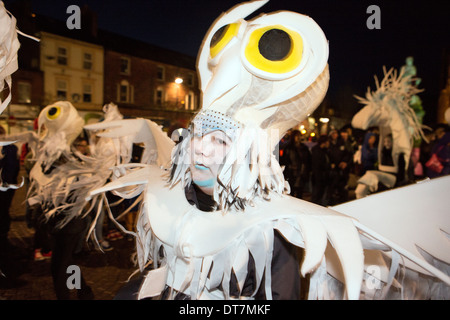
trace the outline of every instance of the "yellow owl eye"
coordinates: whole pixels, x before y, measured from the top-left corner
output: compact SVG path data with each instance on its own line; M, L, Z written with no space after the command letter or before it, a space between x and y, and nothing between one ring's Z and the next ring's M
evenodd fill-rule
M285 27L280 25L276 25L260 28L255 30L250 34L248 42L245 48L245 57L251 65L260 70L271 73L280 74L286 73L294 70L299 66L302 59L303 49L303 41L300 34Z
M210 52L211 58L213 58L224 49L227 44L238 34L240 23L233 23L224 26L217 30L213 36L210 43Z
M55 107L51 107L47 112L47 118L50 120L55 120L60 115L61 111L60 107L56 106Z

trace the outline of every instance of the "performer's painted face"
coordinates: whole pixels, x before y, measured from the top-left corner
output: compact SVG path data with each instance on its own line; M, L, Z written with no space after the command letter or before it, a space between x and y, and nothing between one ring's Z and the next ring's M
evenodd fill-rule
M221 165L232 144L232 140L221 130L217 130L201 136L193 136L191 143L191 160L190 169L193 182L204 192L209 195L213 195L214 187L217 181L218 172Z
M392 147L392 138L388 136L384 138L384 145L386 149L391 149Z

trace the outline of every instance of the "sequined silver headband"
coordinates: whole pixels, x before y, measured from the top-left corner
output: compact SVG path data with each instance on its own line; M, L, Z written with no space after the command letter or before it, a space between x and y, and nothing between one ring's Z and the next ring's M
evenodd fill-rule
M244 126L242 124L234 120L229 116L219 112L210 110L199 112L192 122L194 127L193 132L194 136L204 136L204 135L217 130L220 130L226 133L228 137L234 141L238 130Z

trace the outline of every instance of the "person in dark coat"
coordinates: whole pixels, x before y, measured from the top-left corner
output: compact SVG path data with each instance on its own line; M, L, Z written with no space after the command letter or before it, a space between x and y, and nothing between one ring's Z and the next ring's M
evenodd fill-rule
M325 135L321 135L318 139L318 143L312 149L312 195L311 202L322 205L326 205L326 201L325 197L327 189L327 185L329 180L330 162L327 150L329 146L329 138Z
M361 157L362 169L361 176L368 170L377 170L378 155L377 136L374 132L367 132L365 136L361 151Z
M328 205L335 205L347 201L348 195L347 184L353 160L353 155L344 142L337 131L330 133L330 142L328 150L330 161L330 177L328 193Z
M297 130L293 130L289 137L289 140L283 150L283 154L280 160L280 164L285 166L284 175L290 186L291 190L291 195L298 198L302 198L304 190L305 190L310 180L311 166L311 154L307 146L304 145L301 140L301 133Z
M50 210L54 210L54 205L47 203L40 203L37 211L41 210L41 213L35 214L45 219L43 223L51 238L52 251L51 260L51 271L55 293L58 300L71 300L71 289L76 289L77 298L81 300L90 300L94 299L94 294L91 288L86 282L80 270L74 277L77 277L74 282L79 285L69 289L68 283L70 275L70 266L77 266L75 255L84 236L88 226L88 218L82 215L69 219L65 224L68 212L64 209L57 210L48 218L44 218ZM62 155L49 169L43 172L44 175L49 175L59 166L68 160ZM78 201L70 193L67 199L67 204Z

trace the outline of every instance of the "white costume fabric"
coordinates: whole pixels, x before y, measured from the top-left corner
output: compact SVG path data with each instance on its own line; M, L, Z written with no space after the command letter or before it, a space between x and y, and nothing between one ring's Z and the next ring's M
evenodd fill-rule
M378 193L353 201L332 207L333 209L358 219L357 226L363 230L365 225L376 231L375 237L394 249L392 252L365 250L365 265L369 272L369 282L373 286L364 286L363 295L364 299L441 299L448 300L450 296L450 287L446 281L442 282L423 269L423 263L433 265L436 274L441 274L441 279L445 279L450 273L450 258L449 243L450 227L448 215L448 206L446 201L450 184L450 175ZM398 273L394 279L395 264L402 264L406 268L399 268ZM389 291L389 284L397 289ZM387 267L386 261L391 261L391 266Z
M194 120L189 133L173 150L171 167L150 165L137 168L100 189L93 191L91 195L135 185L142 187L144 198L137 226L137 249L139 266L143 271L152 261L154 269L147 274L138 298L157 296L167 286L194 299L228 299L240 297L230 295L229 285L231 273L235 274L241 289L247 273L247 265L250 255L254 258L258 286L264 278L266 299L271 299L271 264L273 249L274 230L278 230L287 241L306 250L301 266L301 274L311 273L309 299L360 298L365 273L364 248L387 251L403 249L393 241L385 241L368 226L360 223L353 217L286 195L289 188L283 177L282 171L273 153L274 147L285 132L308 116L322 101L328 87L328 43L320 27L309 17L296 13L282 11L257 17L249 21L242 20L268 1L248 1L236 6L218 18L207 33L199 54L198 67L203 95L202 108ZM190 185L192 178L189 171L191 138L197 135L201 136L215 130L223 130L234 142L220 169L213 196L219 208L212 212L204 212L186 202L185 187ZM450 279L419 256L411 255L411 259L432 275L450 285ZM144 127L137 133L135 128L124 126L107 134L111 137L126 136L129 129L133 135L144 135ZM289 45L287 50L266 55L265 41L278 47L286 44L286 38ZM343 286L329 287L336 282L329 279L338 279ZM392 263L394 273L399 264Z
M85 162L89 160L72 148L72 143L82 133L84 121L70 102L64 101L59 101L42 109L38 119L38 132L28 132L9 137L28 142L33 155L31 159L34 163L29 175L30 183L27 198L28 204L32 206L38 204L42 207L47 219L58 215L59 222L57 227L63 227L73 218L90 212L93 208L83 211L87 204L85 198L87 196L90 185L95 186L105 182L107 177L103 176L99 166L103 165L100 161L90 161L89 167ZM102 158L104 165L109 166L115 165L114 159L108 163L107 158Z

